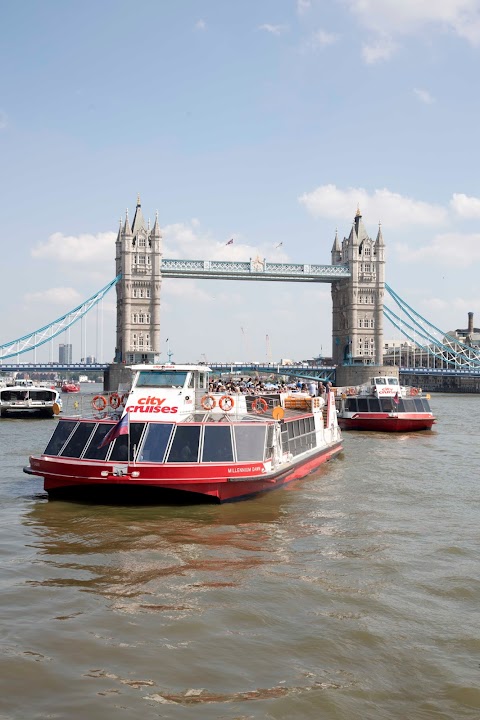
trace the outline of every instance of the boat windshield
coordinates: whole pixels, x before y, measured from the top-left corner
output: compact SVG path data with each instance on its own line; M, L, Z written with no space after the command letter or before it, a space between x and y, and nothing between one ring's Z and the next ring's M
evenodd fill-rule
M184 387L188 372L187 371L163 370L149 370L147 371L140 371L136 384L136 387L153 387L157 388Z

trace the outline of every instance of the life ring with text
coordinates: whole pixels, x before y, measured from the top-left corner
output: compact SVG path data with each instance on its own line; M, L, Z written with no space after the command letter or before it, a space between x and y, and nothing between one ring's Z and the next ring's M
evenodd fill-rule
M120 407L121 403L121 399L120 395L116 392L114 392L110 395L109 399L109 403L112 409L117 409Z
M253 401L252 406L252 411L258 414L262 414L266 412L268 408L268 404L266 400L265 399L260 397Z
M105 397L101 395L96 395L92 400L92 405L93 409L99 412L103 411L106 407L107 405L107 401Z
M219 402L219 406L222 411L227 412L231 411L233 408L235 404L233 397L226 395L225 395L220 398Z
M207 394L202 397L200 402L203 409L207 411L213 410L216 406L216 401L214 397L210 395Z

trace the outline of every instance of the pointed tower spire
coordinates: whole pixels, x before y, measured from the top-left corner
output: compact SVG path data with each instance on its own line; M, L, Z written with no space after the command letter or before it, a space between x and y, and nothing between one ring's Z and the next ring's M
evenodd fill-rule
M377 236L376 241L377 246L384 246L383 234L382 233L381 226L381 222L379 222L379 228Z
M338 228L336 228L335 235L334 243L332 248L332 252L341 252L341 248L338 236Z
M161 237L160 226L159 227L158 215L158 211L157 209L155 216L155 222L150 234L151 236L156 237Z
M127 207L126 212L125 221L123 229L123 234L126 235L130 236L132 235L132 231L130 227L128 215L128 209Z
M137 198L137 202L134 219L132 227L132 232L134 236L139 230L145 229L145 223L141 207L140 195L138 193Z
M116 242L120 242L121 235L122 231L122 217L120 217L119 222L119 227Z

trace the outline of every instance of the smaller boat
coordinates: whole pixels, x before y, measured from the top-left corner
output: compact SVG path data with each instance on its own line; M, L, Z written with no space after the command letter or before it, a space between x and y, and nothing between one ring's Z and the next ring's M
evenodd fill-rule
M61 387L61 391L65 393L76 393L80 392L80 385L81 384L72 382L64 381Z
M430 408L429 401L430 395L423 395L421 389L413 387L401 386L396 376L382 376L372 377L368 383L353 387L335 388L339 427L345 430L366 430L386 432L407 432L431 429L436 420Z
M60 413L62 405L58 391L54 388L50 388L39 385L35 385L28 382L24 382L16 385L0 388L0 417L30 417L34 416L41 417L52 417Z

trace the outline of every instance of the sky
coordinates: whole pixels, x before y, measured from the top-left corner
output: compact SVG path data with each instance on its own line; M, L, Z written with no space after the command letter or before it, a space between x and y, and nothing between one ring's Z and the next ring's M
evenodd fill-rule
M247 260L259 256L269 261L330 265L334 235L348 236L358 205L371 238L376 236L380 222L387 254L386 281L407 303L442 330L466 327L468 311L480 327L480 189L478 129L480 125L480 0L175 0L5 0L1 7L0 72L0 173L1 221L0 345L44 326L94 294L115 276L115 240L120 218L129 210L131 220L139 193L145 218L159 216L165 258ZM332 305L329 284L167 280L162 283L161 360L171 351L173 362L304 359L331 354ZM115 291L105 298L102 313L92 312L83 329L61 334L52 347L38 350L37 360L58 360L58 342L72 342L74 361L87 354L106 362L113 360L115 341ZM385 320L385 341L399 339L398 332Z

